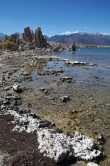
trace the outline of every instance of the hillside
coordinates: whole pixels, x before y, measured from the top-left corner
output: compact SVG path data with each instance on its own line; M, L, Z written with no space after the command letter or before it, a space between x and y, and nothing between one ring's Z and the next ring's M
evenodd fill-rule
M49 41L54 42L66 43L70 44L74 42L78 43L76 44L85 45L110 45L110 35L98 34L81 33L80 33L72 33L74 34L66 35L56 35L49 38Z

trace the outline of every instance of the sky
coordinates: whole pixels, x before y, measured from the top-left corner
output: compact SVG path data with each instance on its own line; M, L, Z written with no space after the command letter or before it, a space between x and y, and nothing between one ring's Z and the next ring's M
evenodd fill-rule
M0 32L10 34L17 32L23 32L24 27L29 26L33 29L34 29L39 26L41 26L45 34L51 36L51 35L67 33L68 34L71 32L79 32L100 33L109 33L110 35L110 0L0 0Z

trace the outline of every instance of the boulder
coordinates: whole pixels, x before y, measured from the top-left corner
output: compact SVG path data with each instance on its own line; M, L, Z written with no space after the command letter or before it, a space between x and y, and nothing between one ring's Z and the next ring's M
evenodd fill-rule
M39 146L38 148L43 155L55 160L57 163L72 157L78 159L85 160L87 161L92 160L96 158L101 155L100 151L94 149L95 145L93 139L89 138L86 136L79 134L81 133L75 132L75 133L73 137L68 136L62 133L57 133L55 130L49 129L44 128L46 129L41 128L43 129L37 131L38 136L38 140ZM93 166L97 166L99 165L95 165Z
M40 88L40 91L44 93L46 95L47 95L49 94L49 90L45 88L41 87L43 88Z
M38 127L41 128L47 127L51 126L51 122L50 122L46 120L40 120L39 123Z
M77 48L75 43L73 43L72 46L72 51L76 51L76 47Z
M44 155L43 156L55 161L56 163L66 161L69 159L81 160L88 161L88 164L90 164L87 166L99 166L97 165L90 165L91 163L89 161L91 161L95 160L101 156L102 154L101 152L96 145L95 141L93 139L78 132L76 132L72 135L70 136L63 133L61 133L52 128L49 128L50 126L48 121L43 121L36 117L37 118L33 118L32 114L28 114L26 113L20 114L17 112L13 110L7 110L6 115L8 114L14 117L13 118L12 124L15 124L14 129L13 127L12 131L17 131L22 133L24 131L28 133L36 133L36 140L38 143L38 147L40 154ZM41 125L40 127L38 126Z
M77 60L73 61L75 60L64 59L64 61L66 65L79 66L88 66L92 67L93 66L98 66L95 64L82 61L75 61Z
M61 78L62 83L63 82L66 82L71 83L72 81L72 77L65 76Z
M60 97L60 99L62 102L66 102L70 100L70 97L68 96L64 96Z
M82 62L70 60L65 60L65 64L70 65L89 65L87 64L89 63L85 62L80 61Z
M102 134L98 134L96 138L97 138L97 140L100 144L104 144L105 142L104 136Z
M17 83L13 85L13 90L18 93L20 93L24 90L23 89L20 84Z

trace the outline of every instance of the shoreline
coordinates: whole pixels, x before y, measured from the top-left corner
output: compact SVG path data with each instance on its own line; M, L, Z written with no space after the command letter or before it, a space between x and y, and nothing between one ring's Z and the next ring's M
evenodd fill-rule
M97 140L98 136L104 135L105 139L107 133L109 133L109 129L107 123L109 119L108 114L109 116L109 106L108 104L109 100L109 96L102 100L101 95L105 96L109 90L104 87L103 92L101 88L98 90L99 86L95 87L87 87L82 84L78 84L72 77L71 79L69 75L65 75L65 71L60 70L56 71L50 68L48 72L42 69L42 67L45 67L45 61L37 60L35 66L32 66L32 61L31 50L28 54L24 52L19 53L17 52L13 53L9 52L1 56L1 63L5 64L7 67L1 66L1 72L0 74L4 73L5 77L5 83L4 88L1 85L1 97L4 96L4 90L5 88L5 93L13 93L12 86L19 80L20 84L24 86L24 90L20 95L22 99L22 104L20 107L23 109L27 109L30 103L30 110L39 116L44 120L48 120L52 123L55 123L56 127L62 130L66 134L74 133L75 130L80 132L88 136L90 136ZM32 80L32 71L36 71L36 67L39 72L39 76L36 77L36 80ZM95 93L98 89L97 94ZM101 127L103 123L103 128ZM98 78L93 78L96 79Z

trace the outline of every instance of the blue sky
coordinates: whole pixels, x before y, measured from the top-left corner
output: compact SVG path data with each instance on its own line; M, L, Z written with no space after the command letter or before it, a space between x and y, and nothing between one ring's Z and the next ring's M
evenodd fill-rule
M51 35L56 34L67 32L67 33L76 31L87 32L99 32L110 33L110 0L0 0L0 32L7 33L22 32L24 27L26 26L30 26L34 29L38 26L42 27L45 34Z

